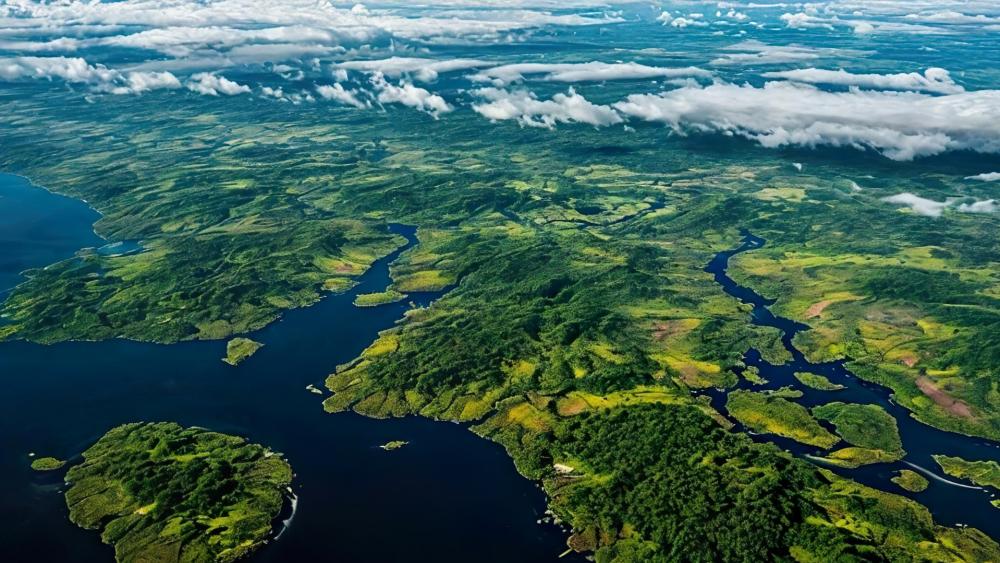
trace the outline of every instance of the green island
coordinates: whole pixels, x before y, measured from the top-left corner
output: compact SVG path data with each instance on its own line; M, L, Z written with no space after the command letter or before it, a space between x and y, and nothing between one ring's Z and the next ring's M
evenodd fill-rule
M788 399L796 399L800 398L805 394L802 390L789 386L783 386L783 387L776 389L761 391L761 394L773 397Z
M51 471L59 469L66 465L66 461L51 457L40 457L31 461L31 468L36 471Z
M238 337L230 340L227 344L227 354L223 361L235 367L258 351L264 344L246 338Z
M749 366L740 373L742 377L753 385L765 385L769 382L761 376L759 369L755 366Z
M726 406L730 414L738 421L754 431L774 434L793 439L801 443L827 449L838 443L840 439L829 432L816 421L805 407L787 400L779 393L771 394L737 390L729 393Z
M844 385L832 383L829 379L822 375L805 372L797 372L793 375L797 380L808 387L819 390L826 391L833 391L845 389Z
M915 471L903 469L898 471L898 475L892 478L892 481L904 489L911 492L921 492L926 489L929 483L927 479Z
M272 522L281 509L285 492L292 480L292 470L286 461L266 448L237 437L197 428L184 428L174 423L133 423L113 428L83 453L83 462L70 468L66 476L69 487L65 494L71 521L81 527L100 531L102 541L114 547L116 560L120 562L230 562L250 554L266 542L272 533Z
M812 413L816 418L833 423L839 436L854 447L844 448L830 453L824 460L846 467L856 467L867 464L894 461L902 458L905 453L899 433L896 420L878 405L865 405L836 402L812 408Z
M979 486L987 486L1000 489L1000 464L994 461L971 461L960 458L941 455L934 455L934 459L945 473L954 477L966 479Z
M407 298L405 294L395 290L389 290L384 292L361 294L356 296L354 302L355 306L362 307L372 307L401 301Z
M386 443L378 447L384 450L391 451L399 449L409 444L409 441L398 440L394 440Z
M870 172L847 159L794 171L773 151L742 144L737 156L645 127L609 142L607 131L575 126L571 135L472 118L459 111L437 119L395 108L363 114L330 106L296 107L207 98L195 105L162 103L156 94L91 105L72 92L52 91L33 98L13 86L0 95L0 165L55 191L85 200L102 214L95 230L110 241L142 240L145 251L109 257L87 248L66 260L33 270L0 306L0 339L42 342L123 338L164 343L227 338L263 327L287 311L352 288L358 275L406 242L386 229L388 223L416 224L419 243L392 264L393 292L452 289L428 307L413 309L355 359L330 374L324 408L379 417L417 416L474 423L476 432L503 445L524 476L542 481L553 511L573 528L572 546L605 561L675 560L696 545L702 559L835 558L1000 560L998 544L974 529L941 526L915 501L834 476L801 459L723 428L727 420L691 390L734 387L746 351L753 347L774 365L790 359L777 331L748 323L748 308L723 293L704 268L717 252L737 246L743 228L768 239L767 247L734 257L729 273L740 283L778 300L773 312L811 325L795 342L812 359L846 358L859 377L889 386L901 404L932 426L1000 439L1000 380L993 362L1000 352L1000 248L994 244L997 216L950 213L938 220L903 214L880 199L921 184L919 179L890 167L858 193L843 180ZM790 437L824 449L840 442L802 406L780 397L733 390L727 409L748 428ZM958 192L989 198L988 186L935 175L934 198ZM386 158L371 158L373 139L379 139ZM575 468L571 476L554 473L553 462ZM124 116L143 114L143 128Z

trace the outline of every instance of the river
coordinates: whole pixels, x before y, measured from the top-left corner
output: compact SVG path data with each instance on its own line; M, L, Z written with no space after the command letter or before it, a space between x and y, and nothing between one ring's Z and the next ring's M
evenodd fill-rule
M409 241L406 247L375 263L348 293L328 296L313 306L288 312L282 319L249 336L266 346L236 368L222 362L226 342L186 342L167 346L129 341L71 342L45 346L22 342L0 343L0 373L5 387L0 395L0 478L0 550L5 561L112 562L113 549L100 543L98 534L70 524L63 497L62 471L42 474L31 470L29 453L72 459L113 426L132 421L173 421L239 435L284 453L295 471L294 490L298 500L293 521L280 537L253 556L252 561L408 561L418 556L435 561L554 561L565 548L565 532L554 526L537 524L545 509L545 497L535 484L521 477L502 448L469 432L465 426L414 417L378 421L350 413L330 415L323 412L320 397L304 389L310 383L322 388L323 379L335 366L353 359L384 329L392 327L410 305L426 305L439 294L415 294L405 302L361 309L351 304L356 294L383 290L389 283L389 263L417 242L413 227L391 226ZM77 249L105 245L91 230L98 215L84 203L47 192L16 176L0 174L0 287L0 292L20 281L19 271L71 257ZM388 453L377 446L394 439L410 441L405 448ZM113 253L141 251L136 243L108 249Z
M910 412L893 401L890 389L857 378L845 365L845 361L810 363L792 342L796 334L809 329L808 325L775 315L768 308L776 302L734 282L727 274L730 258L740 253L762 248L767 241L745 232L742 243L736 248L718 253L706 268L726 293L752 306L751 322L756 325L776 328L782 332L782 342L793 358L783 365L774 365L763 360L759 351L750 349L743 359L748 366L756 366L768 384L757 386L741 378L738 388L758 390L775 390L787 385L803 392L803 396L794 401L808 408L836 401L851 403L879 405L895 418L906 454L902 461L869 465L854 469L829 467L832 471L867 485L913 498L928 507L938 523L950 525L964 524L978 528L996 539L1000 539L1000 511L988 502L996 495L991 489L977 487L968 482L944 475L931 456L937 454L956 456L969 460L1000 460L1000 450L995 442L936 429L913 418ZM916 469L929 478L930 483L926 490L916 493L905 491L890 480L902 469ZM755 440L773 442L783 448L799 455L823 456L827 451L773 435L754 435ZM801 384L794 376L794 372L808 372L822 375L846 388L838 391L820 391ZM704 393L712 398L713 406L728 416L725 406L726 394L723 390L710 390ZM831 432L833 427L822 421ZM738 429L744 430L737 422Z

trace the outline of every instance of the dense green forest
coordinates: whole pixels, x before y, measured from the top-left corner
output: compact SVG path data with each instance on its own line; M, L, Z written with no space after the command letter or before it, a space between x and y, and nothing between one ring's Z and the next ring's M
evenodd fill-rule
M241 438L194 428L186 429L174 423L133 423L114 428L83 453L84 462L70 468L65 478L71 485L65 494L71 520L79 526L99 530L103 541L114 546L116 559L121 562L229 562L251 553L270 537L273 522L282 507L283 496L292 479L291 467L280 456L259 445L249 443Z
M86 248L69 260L33 271L0 307L0 337L44 342L120 337L161 342L227 338L265 325L290 308L309 305L330 291L344 291L373 262L404 243L385 229L392 222L417 225L420 243L393 264L390 291L358 300L364 306L416 291L454 287L430 307L413 309L355 360L330 375L325 408L382 417L412 414L479 423L476 431L503 444L526 476L543 479L555 513L573 526L572 546L607 561L800 559L988 560L1000 558L997 544L974 529L940 527L913 501L845 480L725 428L732 424L691 391L732 387L749 347L777 365L790 358L775 330L750 325L747 308L723 293L703 268L716 252L737 245L744 227L768 239L768 247L733 259L732 276L777 300L776 312L814 325L795 342L813 358L849 357L859 376L892 386L900 403L935 425L984 436L1000 436L1000 381L989 362L999 341L996 217L948 214L933 223L880 201L916 183L915 173L886 165L864 191L853 191L846 179L866 173L873 162L818 161L802 173L762 148L674 138L648 127L611 143L605 133L577 127L570 136L448 115L436 121L415 112L357 113L328 106L273 107L207 99L196 108L158 103L157 94L93 106L60 92L24 97L0 92L0 164L58 192L85 199L104 215L95 228L110 240L140 240L145 252L111 258ZM150 516L188 549L201 550L197 532L227 490L162 498L188 527L167 527L166 507L144 483L171 482L171 473L210 462L198 458L187 463L152 464L166 473L109 491L121 524L104 528L105 537L130 550L126 525ZM794 409L825 443L839 439L784 397L743 395L749 413L766 415L771 428ZM860 426L868 415L828 413L846 442L875 446ZM101 468L122 472L150 456L151 444ZM76 520L95 526L93 511L77 509ZM140 128L129 116L138 112L149 117ZM939 180L941 194L958 189ZM176 482L197 487L194 476ZM156 503L146 516L134 511Z

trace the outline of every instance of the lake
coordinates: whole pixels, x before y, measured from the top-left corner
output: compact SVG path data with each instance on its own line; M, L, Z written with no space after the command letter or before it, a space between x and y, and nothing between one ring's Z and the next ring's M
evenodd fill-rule
M350 413L324 414L320 397L304 389L309 383L319 387L335 366L355 358L381 331L392 326L412 304L405 302L361 309L351 304L356 294L383 290L389 283L388 266L403 249L375 264L349 293L329 296L313 306L288 312L280 321L250 335L266 346L237 368L224 364L225 342L188 342L167 346L126 341L73 342L44 346L21 342L0 343L0 371L5 389L0 395L0 432L4 446L0 451L0 526L0 550L6 561L112 561L114 552L95 533L70 524L62 493L64 471L41 473L31 471L29 452L72 459L113 426L132 421L172 421L237 434L284 453L295 471L294 489L299 501L292 522L280 537L250 559L254 561L405 561L416 555L436 561L554 561L565 548L566 533L555 526L537 524L545 509L545 497L536 485L520 476L501 446L475 436L465 426L419 418L376 420ZM91 229L98 215L84 203L47 192L16 176L0 175L0 289L17 284L20 271L71 257L77 249L107 245ZM389 453L377 446L398 438L411 444ZM393 225L394 231L416 244L414 228ZM109 248L112 253L142 251L137 242ZM414 294L409 301L421 306L438 294Z

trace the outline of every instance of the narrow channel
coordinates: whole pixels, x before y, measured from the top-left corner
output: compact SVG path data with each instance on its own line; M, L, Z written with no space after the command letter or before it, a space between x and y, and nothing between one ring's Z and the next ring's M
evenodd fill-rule
M869 486L915 499L927 507L939 523L949 525L968 525L979 529L1000 541L1000 512L989 503L997 491L972 485L960 479L942 477L932 456L938 454L961 457L968 460L1000 460L998 444L985 439L967 436L938 429L918 421L910 412L893 401L891 389L859 379L846 366L846 360L818 363L809 362L793 342L796 333L811 329L808 325L775 315L769 308L776 300L768 299L734 281L727 273L730 258L738 254L762 248L767 241L744 231L741 244L735 248L718 253L705 268L727 294L751 306L751 322L756 325L776 328L782 332L782 342L793 358L790 362L779 365L767 363L758 350L750 349L744 356L745 365L757 367L767 384L754 385L742 378L736 388L759 390L775 390L787 386L803 392L803 397L793 400L808 408L836 401L879 405L895 418L906 455L902 461L869 465L854 469L825 466L835 472ZM905 491L890 480L901 470L915 467L932 477L928 488L918 493ZM770 434L751 434L754 440L773 443L802 457L811 456L821 457L830 452ZM817 373L846 388L836 391L821 391L802 385L793 375L797 372ZM725 390L713 389L703 393L712 399L713 406L727 416Z

